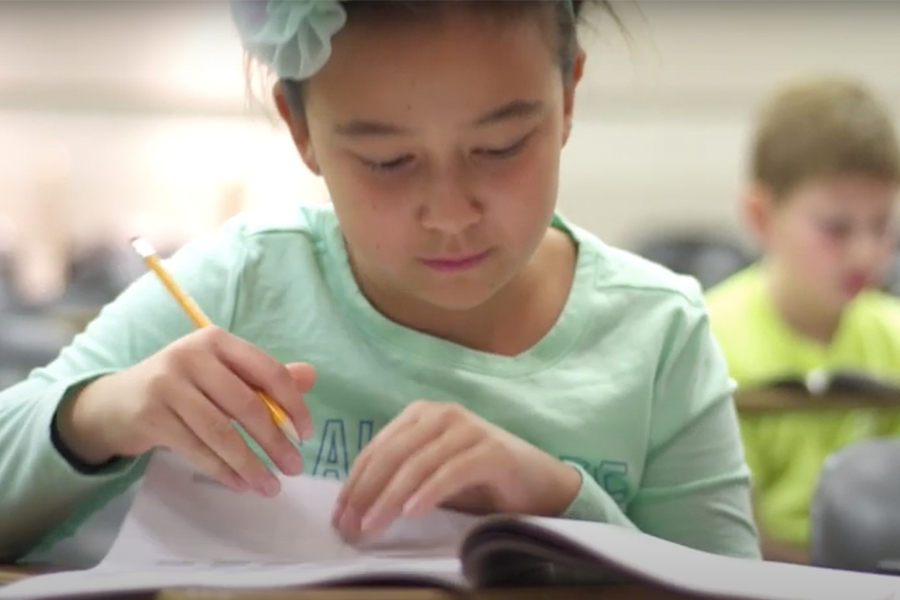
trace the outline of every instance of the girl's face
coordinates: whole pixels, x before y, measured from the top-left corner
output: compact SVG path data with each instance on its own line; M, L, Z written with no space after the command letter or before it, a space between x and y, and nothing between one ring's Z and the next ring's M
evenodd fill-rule
M352 19L333 39L333 53L327 65L305 84L305 114L289 114L275 92L305 163L326 180L358 280L369 296L420 301L441 309L464 310L481 305L525 268L544 238L555 206L560 154L571 124L574 89L583 61L579 56L572 82L565 82L556 57L554 23L551 11L532 10L515 13L452 8L439 15L393 20Z

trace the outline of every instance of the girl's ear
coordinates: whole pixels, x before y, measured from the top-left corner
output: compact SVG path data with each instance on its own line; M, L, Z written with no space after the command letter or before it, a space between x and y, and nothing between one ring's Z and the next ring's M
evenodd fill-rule
M315 175L321 175L321 171L315 157L315 153L311 140L307 123L304 115L300 112L292 109L280 81L273 86L272 95L279 115L288 127L292 138L304 163Z
M567 142L571 132L573 120L574 110L575 91L583 76L586 59L586 54L583 49L579 46L575 54L573 65L571 80L567 82L564 91L564 132L563 145Z

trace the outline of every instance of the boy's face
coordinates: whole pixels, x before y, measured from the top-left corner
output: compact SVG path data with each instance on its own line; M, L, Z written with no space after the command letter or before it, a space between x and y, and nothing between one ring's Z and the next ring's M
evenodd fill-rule
M894 212L898 189L897 184L865 175L847 175L834 178L812 181L799 187L786 197L769 205L764 218L762 236L767 255L774 259L792 280L795 289L802 290L804 298L812 298L823 307L831 309L841 308L867 287L879 286L895 247Z
M440 19L413 19L396 22L351 22L335 36L330 62L306 84L305 118L289 117L294 138L307 165L326 179L358 279L368 293L414 299L446 310L465 310L482 304L524 268L545 236L555 206L560 154L568 132L572 110L573 86L565 85L552 46L552 19L543 24L537 13L513 19L464 9L450 10Z

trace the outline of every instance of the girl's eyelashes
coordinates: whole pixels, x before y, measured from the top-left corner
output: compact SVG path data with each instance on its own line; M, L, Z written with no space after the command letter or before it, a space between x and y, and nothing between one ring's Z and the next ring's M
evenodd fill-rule
M481 156L494 159L501 159L511 158L521 152L530 138L530 134L520 139L511 145L501 148L484 148L478 149L474 152Z
M407 154L399 157L383 161L374 161L366 159L361 159L364 164L373 171L380 172L388 172L400 169L410 163L413 159L412 155Z
M511 158L519 154L525 147L531 136L530 134L521 138L511 145L500 148L477 148L472 152L477 156L490 159L501 160ZM365 166L373 171L381 173L390 172L399 170L409 165L415 160L415 156L411 154L406 154L386 160L372 160L361 157L359 158Z

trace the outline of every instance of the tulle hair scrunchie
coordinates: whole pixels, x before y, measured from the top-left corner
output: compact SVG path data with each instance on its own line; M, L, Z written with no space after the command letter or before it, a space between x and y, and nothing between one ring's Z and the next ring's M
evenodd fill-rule
M231 0L232 15L244 49L254 58L268 67L281 79L304 80L312 76L324 66L331 54L331 38L346 24L346 13L339 0Z

